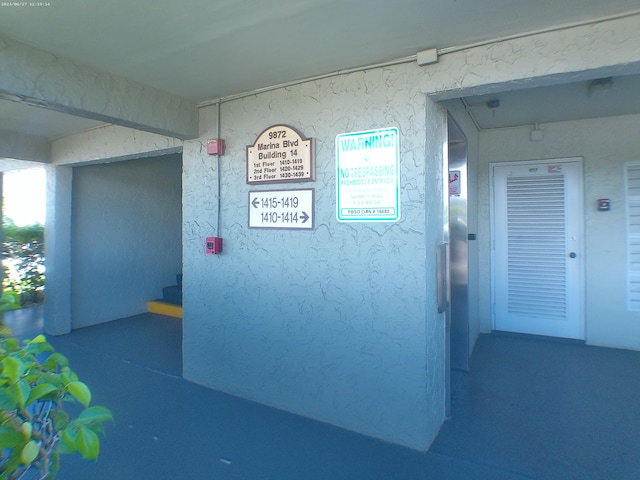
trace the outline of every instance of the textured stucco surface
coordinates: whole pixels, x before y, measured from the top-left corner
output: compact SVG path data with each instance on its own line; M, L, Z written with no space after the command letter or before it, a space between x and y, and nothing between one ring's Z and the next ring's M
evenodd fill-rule
M146 301L162 297L162 286L175 285L175 275L181 272L181 155L173 155L108 164L77 167L73 168L72 261L72 327L76 328L130 316L147 311Z
M482 133L480 137L482 164L479 170L479 185L487 185L480 189L479 216L483 219L479 244L481 248L480 278L481 298L490 299L489 202L488 162L493 162L576 157L584 157L585 293L585 326L587 344L640 350L640 313L626 310L627 255L624 192L624 162L640 160L640 116L622 116L618 117L541 125L545 138L537 143L529 141L530 127ZM486 329L491 324L489 301L480 304L480 315ZM611 210L603 213L597 210L598 198L611 198Z
M181 152L182 146L182 141L174 138L114 125L93 129L89 131L71 135L57 139L51 142L51 159L52 163L61 165L101 163L116 160L120 161Z
M391 70L382 69L301 85L222 104L220 132L228 147L220 162L222 184L220 234L224 239L224 252L217 256L204 256L204 238L215 234L217 195L216 159L204 153L205 139L216 137L215 106L202 110L201 140L184 144L184 377L241 396L415 448L427 448L443 417L443 323L435 308L434 275L436 228L441 238L442 212L437 202L425 208L427 195L441 198L441 161L425 162L425 130L442 132L439 109L426 121L425 97L412 87L418 68L410 66ZM340 133L386 127L400 128L402 219L396 223L337 223L335 208L335 136ZM267 126L280 123L291 125L316 141L316 182L252 187L246 184L246 149ZM315 228L312 232L247 229L248 190L315 187ZM441 140L429 148L441 149Z
M77 63L71 60L53 55L7 38L0 37L0 93L27 99L31 103L52 110L147 131L183 138L194 138L197 133L197 110L194 102L130 80Z
M627 18L529 36L467 49L441 56L437 64L428 68L424 81L432 98L439 100L446 100L458 97L549 85L625 74L640 73L640 15Z

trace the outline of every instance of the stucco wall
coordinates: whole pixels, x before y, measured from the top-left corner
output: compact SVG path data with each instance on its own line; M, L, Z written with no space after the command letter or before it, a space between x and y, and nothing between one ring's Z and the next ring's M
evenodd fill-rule
M471 94L501 91L639 71L638 17L449 52L436 64L420 68L413 63L372 70L281 89L222 104L220 136L227 141L227 152L221 159L221 231L216 231L218 206L216 160L205 153L207 139L217 137L216 106L200 110L200 138L184 143L183 200L183 246L185 282L184 335L184 374L189 379L242 396L414 448L427 448L442 419L444 399L444 321L435 311L435 248L442 240L442 171L443 107L423 98L426 93L443 100ZM311 232L260 231L247 229L246 148L266 126L286 122L316 140L316 182L285 186L316 188L316 228ZM338 224L335 219L335 176L334 137L340 133L388 126L398 126L401 135L402 219L398 224ZM490 330L488 279L488 191L487 162L502 158L493 154L507 139L512 151L496 152L511 161L514 154L540 158L544 153L555 156L580 155L590 141L587 132L579 139L564 139L560 128L548 153L541 144L528 146L528 130L503 132L485 139L493 146L474 154L478 140L463 115L455 115L470 140L470 231L477 234L479 330ZM179 151L181 141L121 127L110 126L53 141L52 163L59 165L107 161ZM57 276L48 270L48 294L56 292L55 321L47 314L47 328L63 333L71 296L66 289L71 282L69 255L70 167L54 167L55 187L58 220L48 228L59 232L47 252L48 265L59 265ZM204 256L204 237L217 234L225 238L224 252L218 256ZM84 242L89 265L83 272L88 279L90 264L102 265L93 244ZM635 320L625 313L613 326L632 325ZM474 218L471 198L477 185L478 211ZM609 225L596 215L593 228L603 227L607 235ZM149 243L136 240L131 251L141 252ZM74 245L75 267L86 262ZM81 274L73 272L73 288L84 280ZM588 286L586 297L590 300L597 286ZM591 320L588 335L599 330ZM607 329L608 314L599 324ZM100 224L88 214L89 225ZM594 317L596 305L586 311ZM283 188L278 185L250 189Z
M204 255L204 238L216 234L216 159L203 152L206 139L216 137L216 106L201 111L201 139L184 144L184 374L186 378L227 392L415 448L427 448L437 431L443 417L443 321L436 311L433 278L438 231L441 237L442 210L436 201L425 207L426 195L441 198L442 168L436 162L425 163L425 153L434 159L441 158L441 117L439 108L429 101L430 110L425 112L426 97L413 89L417 68L413 65L391 70L382 69L308 83L221 104L221 135L227 143L227 151L220 161L222 177L220 234L224 239L224 252L216 256ZM335 137L339 133L398 126L400 134L402 220L396 223L339 223L336 219ZM246 149L266 127L280 123L291 125L316 141L316 181L311 183L250 186L246 184ZM314 231L248 230L248 190L252 190L315 187L315 227ZM432 142L427 142L425 132L430 130Z
M617 117L542 125L544 140L532 143L529 138L530 127L483 132L480 136L481 162L479 172L480 197L479 202L480 234L480 272L481 298L490 299L489 202L488 163L494 162L575 157L584 157L585 265L585 300L586 340L588 344L640 350L640 312L626 311L626 258L624 188L624 162L640 160L640 116ZM490 327L490 304L483 302L479 310L484 329ZM596 201L600 198L611 198L611 211L599 213Z
M162 297L162 286L175 285L175 275L181 271L181 156L168 156L108 164L77 167L73 168L72 257L72 327L77 328L129 316L147 311L146 301Z

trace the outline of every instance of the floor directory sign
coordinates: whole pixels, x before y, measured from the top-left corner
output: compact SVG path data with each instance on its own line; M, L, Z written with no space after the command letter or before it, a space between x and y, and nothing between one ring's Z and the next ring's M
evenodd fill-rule
M340 134L336 137L337 193L337 220L343 222L370 221L393 222L400 220L400 174L399 151L399 131L394 127L367 131Z
M280 229L313 230L314 226L314 189L301 189L297 190L276 190L250 191L248 204L249 212L249 228Z

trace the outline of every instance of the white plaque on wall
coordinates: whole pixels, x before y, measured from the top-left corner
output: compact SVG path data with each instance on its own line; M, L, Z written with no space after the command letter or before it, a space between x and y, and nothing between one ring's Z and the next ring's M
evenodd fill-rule
M313 139L305 137L292 127L284 125L274 125L263 131L258 137L253 145L247 146L247 184L256 184L314 181L313 151Z

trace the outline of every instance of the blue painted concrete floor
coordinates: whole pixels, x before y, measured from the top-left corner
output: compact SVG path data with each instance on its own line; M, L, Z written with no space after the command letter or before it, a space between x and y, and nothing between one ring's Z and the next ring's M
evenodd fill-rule
M111 408L116 420L102 439L100 458L95 464L73 456L63 456L58 477L63 480L217 479L221 480L358 479L640 479L640 352L600 348L542 338L494 334L481 336L473 354L470 372L453 373L452 419L446 422L429 452L423 453L393 445L198 386L181 378L181 320L152 314L145 314L48 338L50 342L70 359L72 368L92 387L95 403ZM38 315L25 313L6 319L21 336L36 333L42 324L31 323Z

